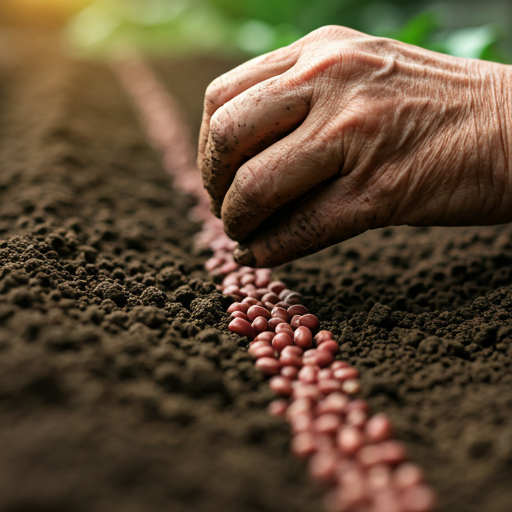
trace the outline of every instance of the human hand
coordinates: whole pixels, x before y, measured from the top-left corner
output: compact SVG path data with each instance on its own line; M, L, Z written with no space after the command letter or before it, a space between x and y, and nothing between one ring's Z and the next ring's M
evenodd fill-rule
M199 146L198 163L216 215L221 216L228 236L244 244L234 252L239 263L266 267L284 263L375 228L394 225L481 225L512 221L512 67L499 64L448 56L387 39L371 37L344 27L331 26L319 29L292 45L247 62L214 81L207 90Z

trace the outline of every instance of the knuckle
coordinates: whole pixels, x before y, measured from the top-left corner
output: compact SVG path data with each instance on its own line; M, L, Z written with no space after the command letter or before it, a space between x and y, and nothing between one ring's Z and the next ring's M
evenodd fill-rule
M216 110L220 104L220 100L221 94L224 89L224 79L222 75L211 82L207 88L205 94L205 103L204 107L207 112L211 114Z
M265 188L262 182L262 178L255 165L246 163L237 171L236 178L236 191L241 200L247 205L261 204L265 199Z

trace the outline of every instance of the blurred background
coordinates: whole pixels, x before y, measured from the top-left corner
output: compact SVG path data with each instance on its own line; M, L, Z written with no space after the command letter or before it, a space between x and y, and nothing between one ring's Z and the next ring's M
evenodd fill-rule
M260 54L290 43L318 27L328 24L342 24L371 34L390 37L451 54L512 63L512 2L508 0L450 0L442 1L420 0L177 0L0 0L0 23L4 25L51 29L62 28L64 43L69 50L80 55L100 57L127 45L135 45L145 51L160 55L207 55L228 56L239 60Z

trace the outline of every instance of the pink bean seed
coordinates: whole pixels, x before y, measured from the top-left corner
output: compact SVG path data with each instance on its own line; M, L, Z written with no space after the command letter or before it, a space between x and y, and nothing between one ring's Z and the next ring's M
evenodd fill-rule
M317 450L322 450L333 449L338 452L333 436L325 434L318 434L318 432L315 436L315 446Z
M301 296L298 292L293 292L285 296L285 302L289 305L296 305L300 303L301 301Z
M240 277L241 276L251 273L254 274L255 270L254 268L247 266L242 266L238 269L237 273Z
M264 357L266 358L270 357L274 358L275 357L275 353L274 349L270 346L268 345L264 345L266 346L260 346L256 347L254 346L249 348L249 354L255 359L259 359Z
M352 400L347 404L346 411L347 414L355 410L360 410L366 412L368 415L370 411L370 408L367 402L362 399L359 398L357 399Z
M289 305L286 303L282 301L281 301L274 305L277 307L283 307L284 309L288 309Z
M238 265L235 261L231 260L232 261L228 261L222 265L220 269L221 273L226 274L228 274L238 269Z
M410 487L405 491L400 500L403 512L430 512L435 508L437 500L435 493L430 487L424 484L421 484Z
M333 377L341 381L344 381L350 379L356 379L360 376L358 372L355 368L351 367L346 368L348 367L340 369L334 370Z
M300 368L303 366L303 362L301 357L291 354L281 354L279 360L280 365L284 367L285 366L295 366L296 368ZM287 346L285 349L288 348Z
M313 384L305 384L296 380L293 392L293 396L295 399L306 398L317 401L321 396L319 391L317 387Z
M383 412L375 415L369 419L365 429L365 433L367 438L370 442L377 443L390 439L393 435L393 431L391 423L387 416Z
M323 342L324 341L333 339L333 336L331 332L327 330L324 330L320 331L316 334L314 339L317 344L319 344Z
M266 287L271 283L270 270L268 269L256 269L256 283L259 288Z
M391 470L389 466L385 464L376 464L368 469L367 476L367 482L368 490L371 495L384 491L392 489L392 475Z
M395 490L387 488L389 489L384 489L374 495L374 498L372 512L396 512L402 510L399 501L399 497Z
M292 337L294 332L293 330L289 324L285 322L282 322L277 325L275 329L276 334L282 332L288 332Z
M280 373L283 376L291 380L295 380L297 378L298 372L299 371L297 367L293 366L285 366L281 368Z
M347 424L351 425L360 429L362 429L366 426L368 419L368 415L365 411L359 410L354 410L349 412L346 416L346 420Z
M366 500L366 480L362 471L359 468L355 467L345 471L340 476L341 492L342 502L347 508L342 509L345 511L352 510L357 510L359 505L363 505Z
M223 258L217 257L213 257L209 259L208 259L205 264L205 269L209 272L210 272L214 269L220 265L224 263L224 262Z
M332 363L333 359L333 355L329 352L325 351L319 351L316 349L309 349L311 350L306 350L304 354L303 359L305 365L313 364L322 368L324 368L328 366Z
M281 281L272 281L268 286L269 291L273 293L279 295L285 288L286 290L286 284Z
M239 289L241 290L240 291L248 295L256 290L256 287L252 284L247 284Z
M252 326L254 330L257 334L264 332L268 330L268 323L267 319L261 316L258 317L253 320L252 325Z
M327 395L331 393L338 392L342 390L342 386L340 382L334 379L325 379L319 381L318 386L319 391L324 394Z
M240 288L236 285L230 285L226 287L225 287L223 291L223 292L225 295L229 295L233 294L236 295L240 295L244 294L240 291Z
M264 332L260 332L256 337L255 340L259 340L266 341L270 343L274 337L275 335L276 334L270 331L262 331Z
M277 306L273 308L271 313L272 317L278 318L282 318L285 322L289 322L290 317L286 309Z
M232 313L236 311L241 311L239 312L245 313L247 312L248 306L245 304L238 302L234 302L229 307L228 306L227 313Z
M334 435L337 432L341 425L341 420L338 414L328 413L327 414L323 414L316 418L313 423L313 427L316 432L320 434Z
M271 330L275 330L278 325L285 322L283 319L279 318L271 318L268 322L269 329Z
M252 297L247 297L242 300L242 304L247 304L248 306L249 307L253 305L260 305L261 303L256 299Z
M251 340L255 337L255 333L250 323L242 318L235 318L229 323L228 327L230 331L234 332L243 336L247 336Z
M380 463L383 463L381 445L366 445L361 447L356 456L357 460L363 467L368 468Z
M355 394L359 392L361 388L359 381L358 381L354 379L350 379L343 382L342 383L342 391L343 391L348 394Z
M270 312L265 308L261 306L257 305L252 305L254 306L250 306L247 312L247 315L251 321L253 321L258 317L263 317L267 319L269 319L271 316Z
M277 375L270 378L269 384L270 388L277 394L287 397L291 395L293 390L291 384L291 380L281 375Z
M234 274L229 274L223 278L222 284L223 288L234 285L239 286L240 282L239 278Z
M291 429L294 434L297 434L301 432L311 431L313 424L313 419L310 411L307 411L294 414L291 419L290 422Z
M412 486L420 484L424 481L424 474L420 467L415 464L407 462L397 467L393 475L393 481L396 488L400 490L404 490Z
M247 273L240 278L240 284L243 286L245 286L249 284L253 284L254 283L256 279L255 275L251 273Z
M352 455L361 449L364 445L364 439L362 434L357 428L350 426L346 425L341 427L338 433L337 440L338 446L343 453L348 456Z
M255 338L254 340L249 343L249 347L252 348L258 348L262 346L270 346L271 348L271 344L268 340L264 340Z
M269 291L265 288L257 288L257 289L250 293L249 295L261 301L261 300L265 294L266 295L268 292Z
M295 330L296 329L299 327L300 315L295 315L291 318L290 323L291 327Z
M333 376L332 371L328 368L323 368L325 369L321 369L318 374L318 379L319 381L324 380L329 380L333 378Z
M401 463L407 459L407 454L406 449L404 444L398 441L394 440L388 440L390 441L385 441L380 444L381 455L382 461L392 465L397 465Z
M276 294L272 293L266 293L261 299L263 303L267 303L276 304L278 301L279 303L279 298Z
M344 368L350 367L350 365L344 361L339 361L339 360L332 363L331 368L333 371L338 370Z
M320 323L317 317L314 315L308 313L300 317L299 321L299 325L304 326L310 329L311 330L315 330L319 328Z
M308 309L304 306L299 304L296 304L288 307L288 312L291 318L292 316L298 315L300 316L305 315L309 313Z
M279 361L273 358L269 357L263 357L256 360L255 366L259 369L266 375L276 375L279 373L280 367Z
M292 452L296 457L303 458L307 457L311 455L316 451L314 439L314 435L310 432L303 432L293 437L290 447Z
M338 392L333 392L320 402L317 405L317 414L330 413L334 413L339 414L343 413L349 401L348 396L342 393Z
M278 399L273 401L268 405L267 410L269 414L270 415L274 417L280 417L285 415L288 407L288 403L286 400Z
M233 318L241 318L245 320L245 321L249 321L249 317L244 313L240 311L233 311L230 316Z
M338 352L339 348L339 346L337 342L333 340L326 340L317 345L318 350L324 350L328 351L334 355Z
M272 344L275 349L279 352L281 352L285 347L290 346L293 344L293 340L291 335L288 333L283 333L276 334L272 341Z
M311 366L305 366L299 371L298 375L298 379L302 382L309 384L317 383L317 376L320 369L318 366L309 365Z
M336 465L339 459L339 455L337 451L333 449L329 449L325 450L322 450L312 455L312 456L309 462L309 474L316 481L327 484L334 484L336 481L335 473Z
M303 350L299 347L293 345L289 347L285 347L282 352L282 355L293 355L298 357L302 357L303 353Z
M296 329L294 333L294 341L296 345L303 349L309 349L312 345L312 335L310 330L307 327L301 326Z
M286 296L293 292L292 291L286 288L282 290L280 290L282 291L278 294L281 301L285 301Z
M293 401L290 405L287 410L286 416L289 422L298 414L306 412L307 413L312 414L312 401L308 399L299 399Z

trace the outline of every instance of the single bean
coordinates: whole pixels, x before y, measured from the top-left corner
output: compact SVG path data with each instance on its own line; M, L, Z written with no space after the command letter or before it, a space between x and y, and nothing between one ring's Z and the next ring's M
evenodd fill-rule
M399 490L403 490L409 487L420 484L424 481L424 474L420 467L415 464L409 462L405 462L396 468L393 474L393 480L394 484Z
M263 357L256 360L255 366L259 369L266 375L278 375L280 368L280 363L276 359L269 357Z
M315 330L319 327L320 323L317 317L314 315L308 313L300 317L299 321L299 325L304 326L310 329L311 330Z
M249 284L254 284L254 283L256 279L255 275L251 273L247 273L240 278L240 284L243 286L245 286Z
M232 313L236 311L239 311L246 314L248 307L247 305L240 302L234 302L228 307L227 312L228 313Z
M329 380L333 378L332 370L329 369L331 368L323 368L325 369L321 369L318 374L318 380Z
M285 302L290 305L295 305L300 303L302 298L300 294L296 292L293 292L285 296Z
M240 318L246 320L244 321L249 321L249 318L246 313L244 313L240 311L233 311L230 316L233 318Z
M250 306L247 312L247 315L251 321L253 321L258 317L263 317L266 319L270 319L271 315L269 311L265 308L261 306L257 305L252 305L254 306Z
M370 413L370 409L369 405L365 400L358 398L353 400L352 400L347 404L346 411L347 414L354 410L360 410L365 412L368 414Z
M268 286L269 291L277 295L279 295L285 288L286 290L286 284L281 281L272 281Z
M262 302L264 303L268 302L272 304L277 304L275 303L279 302L279 297L274 293L267 293L261 298Z
M270 343L275 335L273 332L269 331L262 331L264 332L260 332L256 337L255 340L261 340L266 341Z
M326 340L317 345L318 350L324 350L328 351L334 355L338 352L339 348L339 346L337 342L333 340Z
M309 384L317 383L317 376L320 369L318 366L309 365L311 366L305 366L299 371L298 375L298 379L302 382Z
M248 306L249 307L253 305L258 305L262 304L256 299L252 297L247 297L242 300L243 305L244 304L247 304Z
M239 290L247 295L249 295L249 293L254 292L256 289L257 288L253 285L255 284L247 284L239 289Z
M274 305L278 307L283 307L284 309L288 309L289 305L286 303L281 301L279 302L278 303Z
M310 330L307 327L301 326L295 330L294 335L294 341L296 345L303 349L309 349L312 345L312 335Z
M251 340L255 337L255 333L250 323L242 318L235 318L229 323L228 328L229 330L243 336L247 336Z
M271 312L272 317L278 318L282 318L282 319L287 322L291 319L286 309L279 307L274 307Z
M334 379L323 379L325 380L320 380L318 384L318 388L320 392L326 395L331 394L329 393L337 392L342 390L342 387L340 382Z
M234 285L238 287L239 287L240 283L240 281L238 277L234 274L229 274L223 278L222 284L223 288Z
M249 350L250 355L255 359L266 358L272 357L273 359L275 356L275 350L270 346L268 345L266 346L250 347Z
M279 318L275 317L277 318L271 318L269 321L268 325L270 330L275 330L278 325L285 322L283 319Z
M291 431L292 429L293 434L298 434L298 433L312 430L313 418L310 411L306 411L294 414L290 421Z
M359 392L361 388L360 383L356 380L354 379L350 379L343 382L342 383L342 389L345 393L350 394L355 394Z
M390 439L393 435L393 431L391 423L389 419L386 415L382 413L378 413L368 420L366 427L365 432L367 438L370 442L377 443Z
M364 440L363 435L359 430L351 426L345 425L340 428L337 438L337 443L341 451L346 455L351 456L362 448L364 444Z
M334 435L337 432L341 425L341 420L338 414L328 413L327 414L323 414L316 418L313 423L313 427L316 432L320 434Z
M304 458L309 456L316 451L314 439L314 435L310 432L303 432L293 437L290 445L291 451L294 455L300 458Z
M346 407L349 402L349 398L346 394L339 392L333 392L328 394L325 399L321 400L317 405L317 414L330 413L342 414Z
M341 369L350 367L351 366L347 363L346 362L337 360L338 361L332 362L334 363L330 366L333 371Z
M228 285L230 286L225 287L223 291L224 295L231 295L243 296L247 295L243 293L237 285Z
M400 503L403 511L406 512L431 512L436 507L437 499L435 492L428 486L424 484L420 484L408 488L401 497Z
M293 346L285 347L281 353L282 357L284 355L293 355L298 357L302 357L303 353L303 350L299 347L292 345Z
M350 379L357 379L359 376L358 370L352 367L347 367L345 368L338 369L333 372L333 374L334 378L339 379L337 380L344 381Z
M293 344L293 340L291 335L288 333L283 332L283 333L276 334L272 341L272 344L275 349L279 352L281 352L285 347L290 346Z
M272 390L279 395L287 397L291 395L293 390L291 384L291 380L281 375L277 375L270 378L269 385Z
M362 447L357 454L357 460L363 467L368 468L378 464L384 463L383 458L383 453L380 445L375 445L371 444Z
M293 396L296 399L302 398L306 398L317 401L321 396L317 386L313 384L305 384L299 381L295 381L294 385Z
M309 466L308 468L310 476L317 481L326 484L334 484L336 481L336 476L335 472L336 466L339 460L339 453L334 449L325 449L313 454L309 462Z
M294 366L297 368L301 368L303 365L302 358L298 356L291 354L281 354L279 360L281 366ZM285 349L288 348L287 346Z
M317 344L319 344L327 340L333 339L333 336L331 332L327 330L323 330L321 331L320 331L316 334L314 339Z
M280 300L284 301L286 296L291 293L292 293L292 291L286 288L280 291L279 296Z
M290 380L294 380L297 378L298 372L298 368L294 366L288 365L290 366L285 366L281 368L280 373L283 376L290 379Z
M298 328L299 327L300 315L295 315L291 318L290 323L290 325L294 330Z
M255 349L264 346L271 347L271 346L270 342L265 340L260 340L256 339L249 343L249 348L253 348Z
M347 413L346 418L346 423L360 429L363 429L367 423L368 419L368 414L361 410L354 410Z
M298 315L300 316L305 315L309 313L308 309L304 306L299 304L295 305L293 305L288 307L288 312L291 318L292 316Z
M285 415L288 407L288 403L286 400L280 399L276 399L278 400L274 400L267 406L267 411L271 416L276 417L280 417Z
M313 404L311 400L307 399L299 399L292 402L287 410L286 417L290 422L294 416L303 412L307 412L312 414L312 410Z
M289 324L283 321L276 326L275 329L276 334L280 333L281 332L286 332L290 334L293 338L294 331Z
M376 464L368 469L367 474L368 489L373 496L374 494L393 489L392 476L391 469L388 465L384 464ZM399 509L396 507L389 510Z
M401 463L407 459L407 454L406 449L404 444L398 441L394 440L388 440L390 441L385 441L380 444L382 455L382 461L392 465L396 465Z

